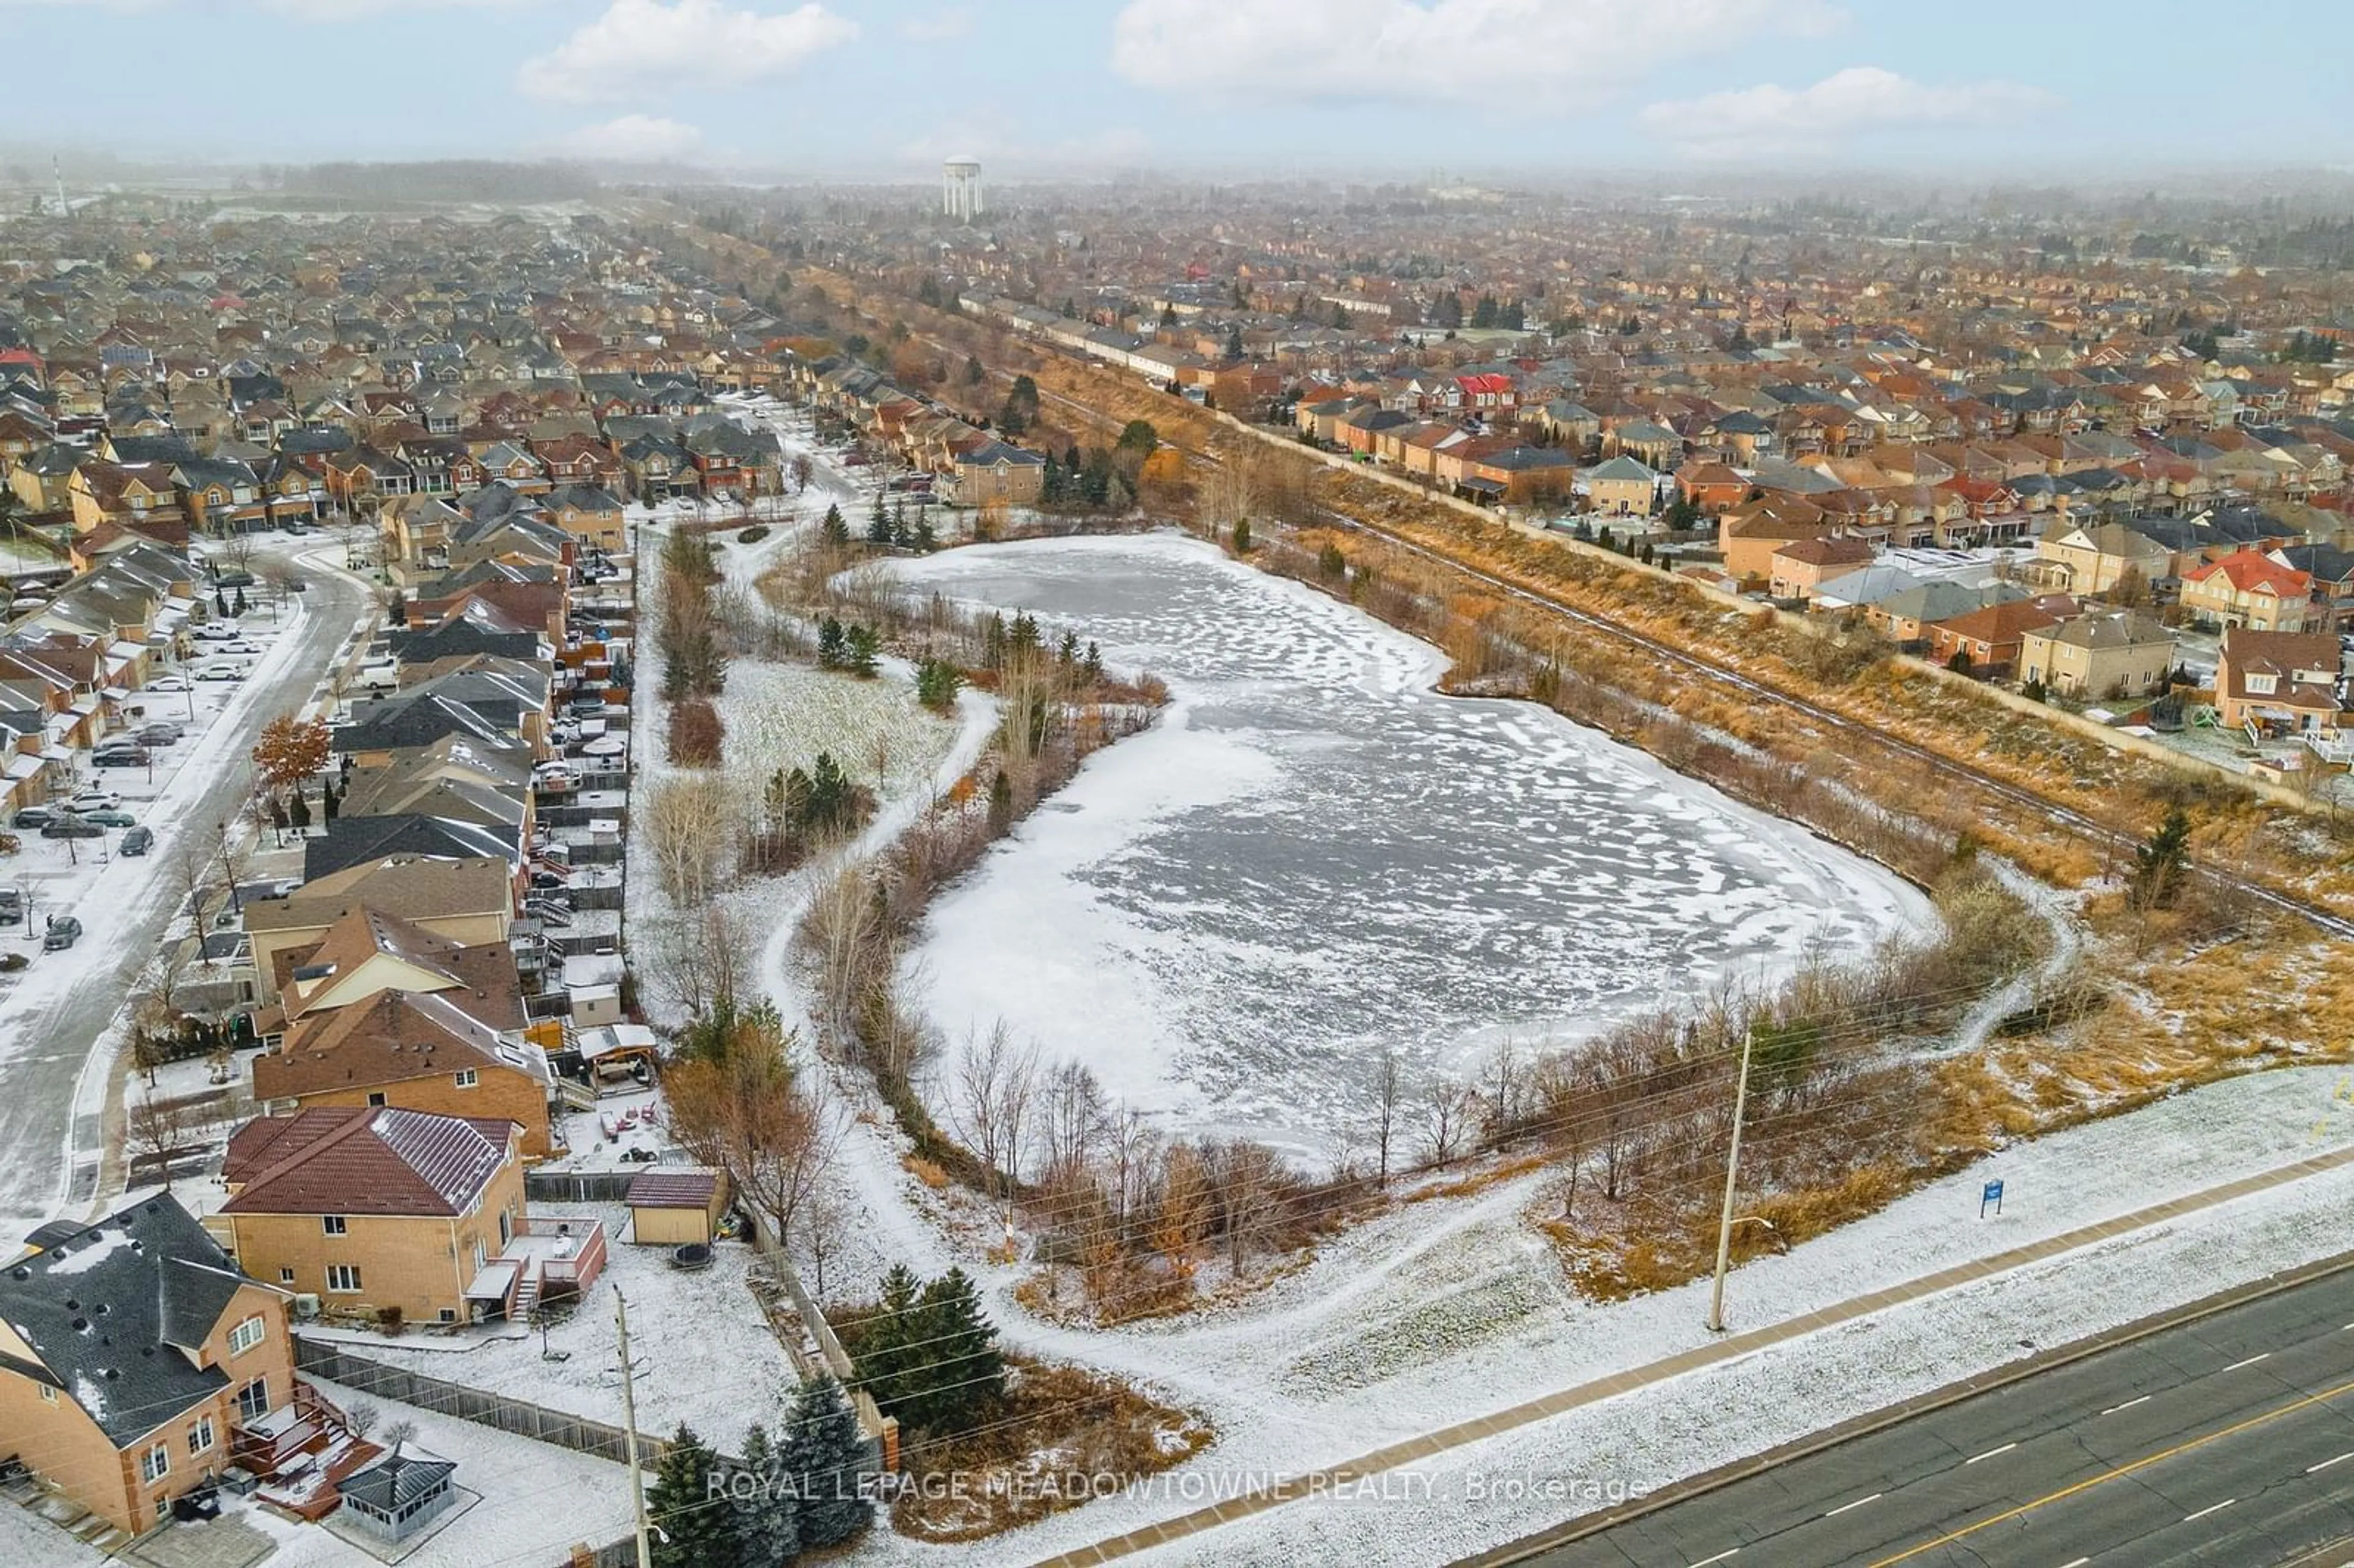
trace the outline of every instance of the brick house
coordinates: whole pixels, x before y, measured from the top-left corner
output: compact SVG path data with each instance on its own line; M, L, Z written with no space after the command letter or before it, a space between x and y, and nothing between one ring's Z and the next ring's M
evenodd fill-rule
M525 1192L520 1127L502 1117L451 1117L404 1108L313 1107L289 1117L257 1117L232 1134L221 1175L231 1195L208 1224L249 1273L292 1291L317 1295L331 1313L382 1319L396 1311L404 1322L458 1322L526 1313L551 1277L546 1263L563 1263L552 1275L584 1289L603 1267L602 1229L592 1220L571 1221L562 1236L549 1224L546 1248L535 1247Z
M0 1449L16 1456L50 1486L128 1535L143 1534L168 1516L171 1500L219 1478L238 1432L293 1401L295 1386L283 1292L249 1277L194 1218L167 1194L125 1209L90 1227L59 1235L0 1275Z
M2222 725L2236 729L2253 720L2261 726L2306 732L2337 725L2341 712L2338 692L2345 657L2338 640L2330 634L2268 631L2240 625L2225 630L2219 652L2216 682L2216 707Z

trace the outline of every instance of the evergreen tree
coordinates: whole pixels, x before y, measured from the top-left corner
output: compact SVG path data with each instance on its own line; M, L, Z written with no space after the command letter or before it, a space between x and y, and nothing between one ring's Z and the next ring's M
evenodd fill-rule
M895 501L892 510L889 529L889 541L894 546L906 547L912 541L907 524L904 499Z
M1062 466L1050 450L1044 458L1040 501L1042 505L1051 506L1059 503L1065 497L1066 483Z
M782 1451L772 1446L766 1431L757 1424L748 1430L741 1453L746 1481L730 1490L738 1562L746 1568L780 1568L796 1558L801 1545L796 1479L787 1470Z
M1477 302L1470 322L1471 327L1475 329L1493 328L1498 324L1499 306L1493 295L1483 293Z
M819 666L823 669L840 669L843 662L847 643L843 623L836 617L827 616L821 620L817 645Z
M387 620L391 626L405 627L406 623L408 602L405 592L396 588L391 596L387 607Z
M917 694L922 705L943 713L952 706L962 683L962 674L952 662L935 657L927 657L918 663L916 678Z
M292 792L289 811L291 826L297 831L306 831L312 822L312 813L304 792L299 786Z
M982 666L994 671L1003 666L1008 648L1008 632L1002 612L992 611L982 626Z
M647 1513L661 1531L652 1540L652 1568L737 1568L735 1520L729 1510L710 1506L706 1479L715 1467L715 1457L689 1427L682 1423L655 1468L655 1480L646 1492Z
M1104 669L1100 649L1097 642L1090 641L1087 645L1081 666L1082 673L1090 684L1099 683L1103 680Z
M909 1393L912 1379L927 1358L929 1348L910 1343L917 1338L916 1311L921 1288L916 1276L903 1264L895 1264L881 1281L878 1312L864 1325L855 1362L856 1382L886 1414L896 1414Z
M878 488L874 497L865 538L870 545L884 546L890 543L890 521L882 493Z
M323 789L323 816L325 822L332 823L337 820L341 797L331 779Z
M963 379L968 386L979 386L985 380L986 375L985 369L976 356L969 355L963 370Z
M1253 538L1251 525L1247 518L1240 518L1235 523L1233 530L1233 549L1236 556L1247 556L1253 547Z
M217 585L215 599L216 609L220 618L227 619L231 615L225 590Z
M230 612L235 616L241 617L248 613L248 601L245 589L241 586L235 590Z
M928 1359L908 1380L916 1386L906 1404L916 1425L934 1432L966 1431L986 1420L1003 1401L1005 1375L1003 1358L995 1344L996 1331L983 1314L976 1287L960 1268L953 1268L924 1288L915 1314L916 1340L925 1347Z
M2188 866L2189 821L2181 807L2170 807L2153 836L2136 851L2135 866L2130 880L2134 900L2143 908L2166 907L2173 903Z
M842 666L850 673L862 677L873 677L877 672L879 662L879 635L873 627L862 624L849 627Z
M1246 355L1245 344L1239 323L1229 326L1225 345L1226 357L1233 360L1242 360Z
M918 553L928 554L938 547L938 540L931 521L920 508L910 538L911 546Z
M1043 635L1038 622L1028 611L1017 611L1007 636L1007 662L1017 662L1034 656L1043 647Z
M780 1457L795 1496L798 1543L815 1550L836 1545L856 1536L871 1520L871 1507L859 1490L869 1451L846 1393L830 1375L822 1375L800 1389L783 1437Z
M846 546L851 542L848 528L837 504L830 504L822 522L822 536L828 546L837 547Z

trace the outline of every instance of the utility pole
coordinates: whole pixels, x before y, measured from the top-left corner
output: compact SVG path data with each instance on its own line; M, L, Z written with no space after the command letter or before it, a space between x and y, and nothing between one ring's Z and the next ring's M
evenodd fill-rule
M1723 1333L1723 1300L1734 1214L1738 1161L1755 1032L1744 1035L1742 1051L1709 1316L1706 1328L1712 1333Z
M617 1285L615 1294L624 1420L625 1457L629 1472L634 1519L637 1568L651 1568L648 1515L646 1510L643 1478L639 1460L638 1434L634 1414L633 1373L630 1350L626 1299Z

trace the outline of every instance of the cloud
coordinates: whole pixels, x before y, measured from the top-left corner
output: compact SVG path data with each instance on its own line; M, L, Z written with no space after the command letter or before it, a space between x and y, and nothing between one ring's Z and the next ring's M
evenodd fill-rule
M924 16L905 19L897 26L900 35L911 41L920 43L945 42L966 36L972 30L974 20L971 11L963 7L949 7Z
M562 101L593 101L621 94L689 87L736 87L788 74L818 54L848 42L858 35L858 26L812 0L790 12L773 16L726 6L723 0L612 0L607 9L547 54L525 61L517 74L522 89L535 97Z
M1112 69L1142 87L1211 96L1268 95L1278 101L1312 100L1492 105L1507 111L1568 111L1617 88L1629 70L1724 50L1767 31L1815 34L1839 25L1844 15L1827 0L1129 0L1113 23Z
M1925 84L1877 66L1845 69L1815 84L1797 90L1772 84L1649 105L1638 118L1645 130L1699 159L1816 158L1837 153L1857 134L1985 122L2047 110L2060 101L2043 90L2001 80L1941 86Z
M685 159L701 148L704 134L697 127L670 119L632 112L607 122L582 126L546 144L543 150L557 155L601 162L663 162Z

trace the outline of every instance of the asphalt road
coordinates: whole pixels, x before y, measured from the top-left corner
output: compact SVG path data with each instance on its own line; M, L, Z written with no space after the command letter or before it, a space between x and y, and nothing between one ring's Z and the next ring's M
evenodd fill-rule
M1524 1560L1545 1568L2272 1568L2354 1535L2354 1275L2337 1274L1990 1392ZM2314 1567L2340 1568L2345 1559L2324 1554Z
M94 1050L176 916L185 894L174 888L171 866L185 835L204 833L238 812L249 789L248 753L267 720L308 702L340 644L373 609L368 589L353 578L291 558L288 543L272 537L256 556L281 560L307 586L302 617L284 634L294 645L281 657L266 657L218 724L229 727L216 747L209 733L204 744L214 763L190 765L192 776L175 779L146 821L160 841L144 860L115 860L73 909L89 932L76 954L37 954L22 987L0 1006L0 1219L17 1228L0 1236L5 1242L59 1210L77 1212L96 1195L104 1133L102 1086L111 1064L92 1061ZM75 966L64 984L40 983L42 969L72 959Z

